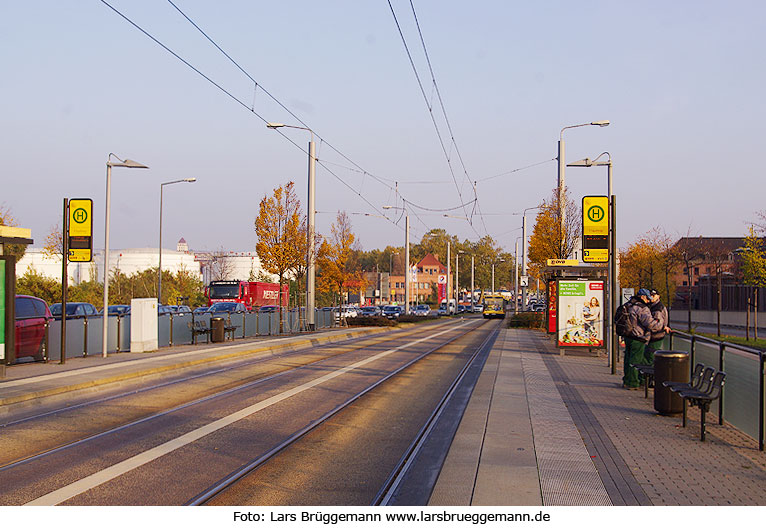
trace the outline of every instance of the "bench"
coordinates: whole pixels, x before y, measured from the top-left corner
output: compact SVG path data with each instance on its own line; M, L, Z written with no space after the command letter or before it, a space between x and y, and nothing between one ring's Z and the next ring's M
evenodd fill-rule
M230 340L234 341L234 331L240 326L232 325L225 325L224 328L224 334L228 333L230 336Z
M709 411L710 405L713 401L719 398L725 381L726 373L721 371L717 371L710 367L706 367L696 386L683 387L677 384L670 385L666 385L670 390L677 393L683 400L683 427L686 427L686 421L687 401L693 406L700 408L700 441L705 441L706 429L706 413Z
M210 342L210 338L212 330L212 328L206 325L205 322L200 320L200 321L189 322L188 326L192 334L192 343L196 345L197 343L197 336L203 334L207 336L207 342Z
M637 370L643 377L644 382L645 398L648 398L648 389L650 386L650 380L653 388L654 369L654 365L638 364L632 364L631 366Z

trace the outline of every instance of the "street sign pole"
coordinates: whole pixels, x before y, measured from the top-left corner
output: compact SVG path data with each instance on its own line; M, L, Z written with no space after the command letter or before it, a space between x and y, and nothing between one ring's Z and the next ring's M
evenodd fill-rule
M69 234L69 202L68 198L63 198L63 217L62 240L62 295L61 328L60 364L65 364L66 360L66 313L68 278L68 262L69 250L68 246Z

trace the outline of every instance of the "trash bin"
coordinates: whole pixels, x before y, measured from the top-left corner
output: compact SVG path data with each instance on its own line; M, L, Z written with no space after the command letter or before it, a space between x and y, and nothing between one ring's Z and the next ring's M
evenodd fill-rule
M212 317L211 320L211 342L224 342L225 338L225 325L224 318L220 317Z
M679 414L683 412L683 400L678 394L671 391L661 383L668 381L689 383L690 369L690 357L687 352L666 350L659 350L655 352L654 363L654 407L657 412L663 415Z

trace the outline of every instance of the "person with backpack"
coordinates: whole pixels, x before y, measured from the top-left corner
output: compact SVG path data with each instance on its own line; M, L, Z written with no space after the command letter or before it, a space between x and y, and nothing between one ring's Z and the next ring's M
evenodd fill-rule
M648 364L645 355L647 346L651 338L652 333L657 333L663 330L669 331L662 321L652 316L649 306L651 297L650 290L643 288L627 302L618 308L615 323L618 334L624 337L625 345L623 387L630 389L639 389L641 383L639 373L632 365L637 364Z
M654 352L661 349L663 340L669 330L669 317L667 309L661 301L660 295L657 290L653 289L650 292L650 299L649 308L653 317L661 321L663 326L662 330L658 332L653 332L645 351L645 357L648 364L653 364L654 360Z

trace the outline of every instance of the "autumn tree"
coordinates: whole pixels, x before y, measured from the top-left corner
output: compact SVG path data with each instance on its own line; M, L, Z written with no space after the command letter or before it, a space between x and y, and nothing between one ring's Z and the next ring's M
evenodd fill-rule
M318 280L319 289L326 292L336 292L339 296L339 305L345 288L349 283L358 281L359 271L350 268L350 259L355 239L350 221L347 214L341 211L337 215L336 221L331 228L331 236L323 240L318 253L317 263L320 273Z
M560 202L558 190L554 189L550 198L543 201L540 205L528 247L528 261L542 267L547 265L547 259L566 259L573 253L581 236L581 218L579 206L569 197L569 193L565 189L564 198L566 208L564 222L561 222Z
M235 265L228 252L221 246L219 249L211 252L206 252L201 255L201 261L205 263L205 266L209 272L210 278L214 281L230 280L235 268ZM164 283L164 275L163 280Z
M291 180L286 185L275 188L271 197L266 196L261 200L259 213L255 220L255 231L258 239L256 249L262 265L267 272L277 275L281 293L288 272L293 271L306 259L306 246L300 239L307 237L301 231L300 203L294 189L294 184ZM283 304L280 293L280 327L283 319Z
M750 225L748 233L745 239L745 244L742 253L742 270L745 284L755 287L755 319L755 337L757 340L757 318L759 289L766 286L766 249L764 249L763 240L756 235L754 226Z
M13 256L17 262L22 259L26 251L26 245L16 244L7 244L3 246L3 253L8 256ZM0 205L0 226L4 226L13 227L18 226L16 221L9 208L7 208L3 205Z
M702 240L701 236L691 237L691 230L689 230L686 237L681 238L676 244L676 251L684 268L687 278L688 297L687 298L687 328L690 332L692 328L692 298L693 276L693 267L704 257Z
M620 251L620 266L619 277L620 285L624 287L631 287L637 290L642 287L656 289L669 310L675 295L675 284L669 281L681 262L681 251L674 243L671 237L667 235L661 227L655 227L642 235L625 250Z
M45 237L43 249L43 254L50 259L57 261L61 261L62 258L64 245L63 234L57 222L57 224L51 227L49 234Z

